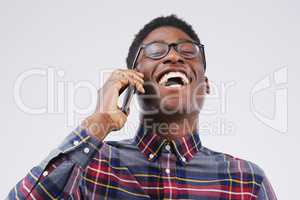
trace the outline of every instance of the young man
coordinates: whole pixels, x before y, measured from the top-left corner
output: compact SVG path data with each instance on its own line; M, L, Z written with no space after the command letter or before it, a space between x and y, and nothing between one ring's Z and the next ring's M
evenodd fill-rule
M262 169L253 163L218 152L213 151L201 145L198 133L198 118L204 99L205 94L209 92L208 80L205 74L205 63L204 48L195 32L190 25L175 16L171 16L157 18L148 23L136 36L129 50L127 65L132 66L135 57L138 53L136 70L128 69L119 69L113 72L99 92L99 100L95 113L86 119L83 124L70 134L62 144L55 150L38 166L33 168L26 177L17 184L9 194L8 199L212 199L247 199L272 200L276 199L275 195L269 182ZM122 129L128 116L122 112L117 103L119 96L129 84L135 87L137 91L139 103L142 109L140 116L140 125L134 138L115 142L103 142L104 138L112 131Z

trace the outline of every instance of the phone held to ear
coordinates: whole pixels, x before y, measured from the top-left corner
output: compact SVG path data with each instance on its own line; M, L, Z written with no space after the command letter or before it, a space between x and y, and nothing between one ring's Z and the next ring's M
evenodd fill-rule
M122 112L126 114L127 115L129 114L129 110L131 101L133 97L134 93L136 93L136 90L134 86L130 84L129 85L125 92L126 92L125 95L123 102L123 104L121 108ZM129 69L135 69L136 67L136 65L137 59L139 55L142 48L140 47L138 50L134 59L132 67L129 67Z
M133 97L133 95L136 91L137 90L133 87L135 86L129 85L127 89L126 88L126 93L124 99L123 104L121 109L123 113L125 113L127 116L129 113L130 103Z

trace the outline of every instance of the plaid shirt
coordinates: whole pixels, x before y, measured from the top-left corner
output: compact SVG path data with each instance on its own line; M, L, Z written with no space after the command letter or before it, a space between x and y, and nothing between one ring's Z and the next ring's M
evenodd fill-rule
M129 200L136 199L188 199L225 200L230 199L235 200L239 199L248 200L273 200L277 199L271 186L262 169L253 163L218 152L213 151L201 145L198 133L193 133L174 141L169 141L156 134L149 132L145 133L142 125L133 139L118 141L110 141L102 142L91 136L84 130L78 128L71 133L60 146L56 149L39 165L33 168L9 193L7 199L125 199Z

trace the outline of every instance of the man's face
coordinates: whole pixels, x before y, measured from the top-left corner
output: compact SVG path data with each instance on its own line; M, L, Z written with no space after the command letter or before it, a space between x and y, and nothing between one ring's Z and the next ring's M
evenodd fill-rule
M204 96L207 91L208 87L207 79L204 74L204 70L203 61L201 55L191 59L187 59L182 56L172 47L166 56L157 60L146 57L143 49L141 52L137 61L137 70L144 74L145 86L145 95L139 95L139 103L146 114L154 114L158 112L168 114L180 113L185 114L199 112L203 104ZM144 39L143 44L148 44L157 41L162 41L168 44L172 43L176 43L184 40L193 41L188 35L179 29L172 27L165 26L156 29L149 33L147 37ZM164 76L164 81L173 79L177 76L182 79L187 78L189 82L182 85L170 86L167 84L163 84L161 80Z

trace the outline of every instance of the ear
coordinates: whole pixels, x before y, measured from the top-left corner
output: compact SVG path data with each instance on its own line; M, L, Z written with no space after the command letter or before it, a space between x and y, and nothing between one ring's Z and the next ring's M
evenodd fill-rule
M207 76L205 76L206 89L206 93L209 94L210 94L210 89L209 82Z

